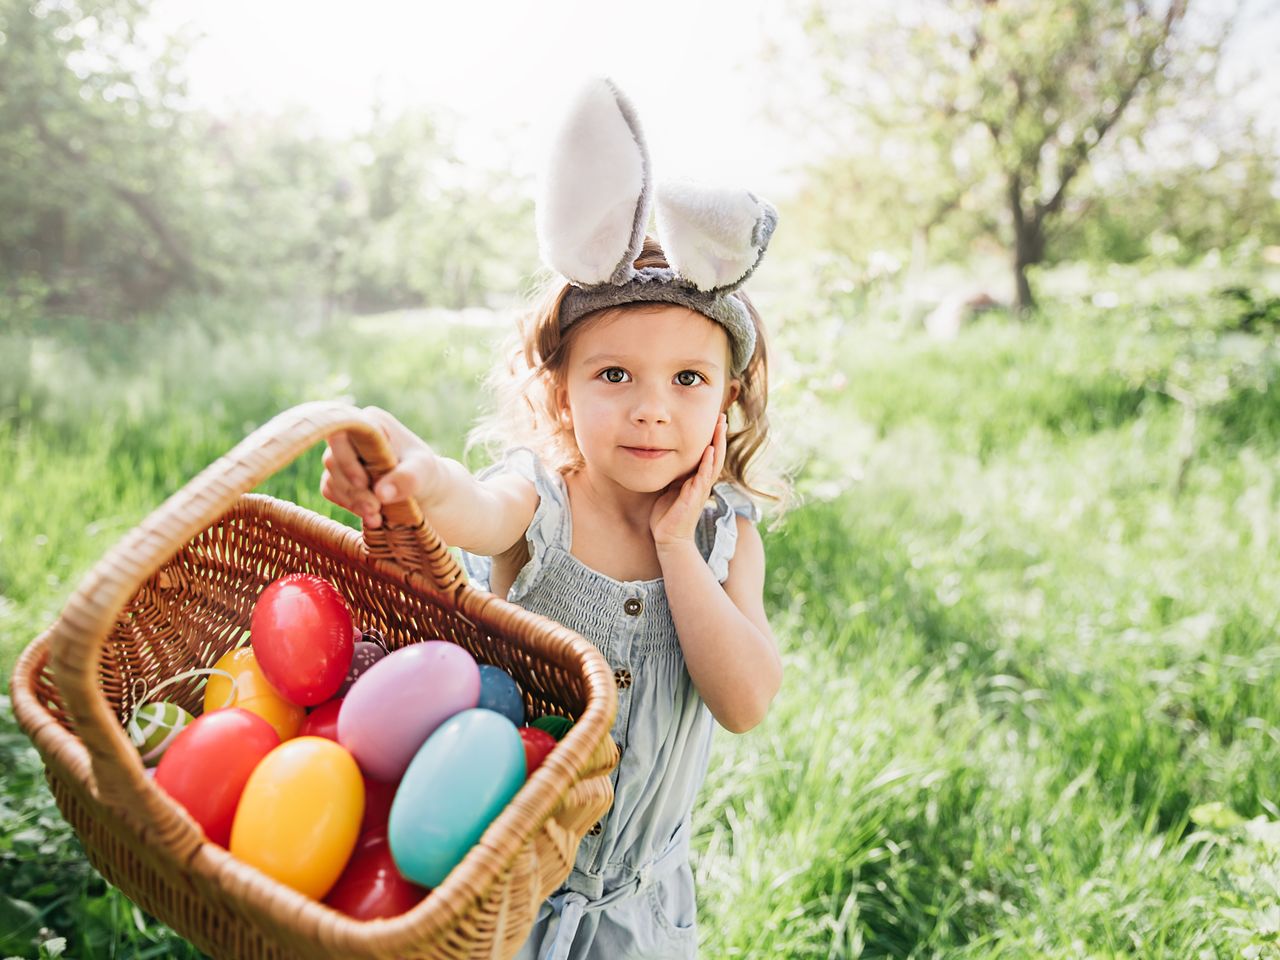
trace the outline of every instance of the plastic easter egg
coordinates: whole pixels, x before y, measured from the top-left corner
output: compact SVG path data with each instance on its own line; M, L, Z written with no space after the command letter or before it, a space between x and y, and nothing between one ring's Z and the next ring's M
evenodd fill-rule
M385 648L375 642L364 640L360 640L354 644L354 648L351 663L345 676L335 695L337 697L344 697L356 680L366 672L376 663L387 655Z
M423 745L406 772L391 808L388 835L396 866L407 879L430 888L438 887L520 788L525 779L525 757L522 741L508 719L486 709L469 709L445 721Z
M176 704L169 702L145 703L136 710L125 727L130 740L138 750L145 765L151 767L158 763L162 755L178 734L193 721L192 715Z
M319 736L336 742L338 738L337 733L337 722L342 703L342 699L334 699L318 706L308 713L298 731L298 736Z
M480 696L477 706L497 712L508 718L518 728L524 724L525 715L523 699L515 680L502 668L491 665L479 666L481 685Z
M552 715L547 715L533 720L530 726L544 730L554 737L557 741L562 739L573 725L573 721L563 717Z
M364 814L360 827L360 835L361 841L374 836L386 836L391 806L399 784L385 782L363 775L366 799Z
M352 756L336 742L318 737L301 737L285 742L264 757L247 781L230 835L230 853L287 886L316 899L323 899L339 878L355 847L364 806L364 791L360 772Z
M290 574L275 581L262 592L254 606L250 629L252 646L266 677L285 699L298 705L311 706L324 702L336 694L352 662L354 628L349 608L336 587L324 578L309 574Z
M327 905L358 920L392 917L408 911L425 897L429 891L405 879L396 868L385 833L360 843L337 882L325 899Z
M526 776L531 775L541 764L557 743L556 738L546 731L537 727L522 726L518 731L524 746L526 762Z
M417 643L392 652L373 665L347 693L339 717L339 741L353 754L363 771L374 778L390 782L400 779L423 743L441 723L458 712L477 706L480 689L479 671L473 657L461 646L444 641Z
M237 807L250 776L261 760L280 744L279 736L267 721L239 707L214 711L197 718L177 736L161 758L154 781L189 811L210 840L224 847L228 846Z
M230 680L217 673L211 675L205 688L204 707L206 714L230 704L261 716L274 727L282 741L294 737L306 717L305 709L285 699L270 683L260 667L253 648L241 647L230 651L218 660L214 668L230 674L235 680L234 689Z

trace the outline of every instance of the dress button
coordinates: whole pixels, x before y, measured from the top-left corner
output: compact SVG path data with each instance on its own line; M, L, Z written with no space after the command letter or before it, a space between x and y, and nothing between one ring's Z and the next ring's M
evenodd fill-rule
M614 673L615 683L619 690L624 690L630 687L632 682L632 676L630 671L625 668L618 668Z
M630 598L625 601L623 608L625 613L631 616L638 616L642 610L642 602L637 598Z

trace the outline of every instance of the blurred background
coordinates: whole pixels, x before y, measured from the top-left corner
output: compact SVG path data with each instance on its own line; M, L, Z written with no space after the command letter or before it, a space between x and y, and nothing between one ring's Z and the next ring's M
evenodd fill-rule
M488 400L481 381L539 273L531 204L551 122L585 76L611 75L638 105L658 175L748 187L779 207L782 225L751 289L772 334L772 463L791 475L795 496L768 520L769 608L788 670L771 718L748 737L721 736L695 824L702 950L707 957L1280 957L1280 28L1273 0L654 0L634 9L590 2L430 4L137 0L0 0L0 670L55 617L80 578L124 532L257 425L295 403L328 397L387 407L444 452L481 464L464 435ZM95 876L47 793L37 758L0 702L0 956L198 956ZM318 497L318 449L261 488L351 523Z

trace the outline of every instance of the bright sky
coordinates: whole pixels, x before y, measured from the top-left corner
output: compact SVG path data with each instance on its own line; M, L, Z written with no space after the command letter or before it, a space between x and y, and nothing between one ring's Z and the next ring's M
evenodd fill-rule
M626 6L594 0L455 0L448 2L281 0L156 0L153 9L161 26L191 25L202 38L185 64L191 95L202 106L275 110L302 104L331 132L349 132L367 120L370 104L379 98L393 108L413 103L447 107L458 116L456 140L465 157L490 164L508 162L522 173L534 174L545 151L543 141L575 87L592 75L610 75L637 105L658 177L685 176L725 186L743 186L770 197L785 189L787 168L802 158L799 146L777 134L762 116L769 74L756 66L757 55L769 42L785 44L799 34L796 19L779 0L651 0Z
M184 66L194 101L208 108L280 111L302 106L330 133L345 133L362 127L375 100L395 109L411 104L449 110L456 118L454 140L465 160L533 175L546 153L545 140L572 92L589 75L610 75L634 101L641 115L658 178L686 176L716 185L745 187L778 200L795 180L788 173L814 153L815 145L782 133L767 120L766 107L817 94L806 68L797 2L782 0L651 0L625 5L598 0L245 0L154 0L152 8L161 29L189 26L200 37ZM1258 69L1264 77L1244 98L1268 116L1275 135L1280 136L1280 9L1275 0L1243 0L1248 14L1227 71ZM759 65L760 52L771 46L782 50L787 72ZM784 78L785 97L770 88ZM912 0L873 0L892 7Z

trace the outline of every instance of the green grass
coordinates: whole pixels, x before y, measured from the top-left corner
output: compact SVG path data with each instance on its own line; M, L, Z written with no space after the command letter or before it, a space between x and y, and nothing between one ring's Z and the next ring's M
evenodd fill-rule
M946 344L876 321L840 328L836 350L815 350L801 315L780 326L776 403L781 453L806 462L798 481L805 500L766 536L770 572L766 600L788 667L783 690L763 726L744 738L721 733L694 821L703 955L710 957L1280 958L1280 401L1277 333L1236 334L1230 306L1191 276L1156 285L1138 274L1112 279L1126 295L1106 310L1045 278L1052 295L1041 319L1026 325L990 316ZM0 430L0 666L54 616L79 576L140 517L269 415L300 400L349 395L390 408L443 449L455 453L477 401L491 333L454 326L394 341L395 319L362 322L341 337L262 332L222 344L188 332L159 337L142 366L95 369L46 344L36 352L40 373ZM0 891L22 891L50 935L66 936L70 955L179 955L164 929L131 911L82 865L10 723L0 749L18 772L0 794ZM265 487L319 511L316 450ZM5 950L36 956L29 929Z

